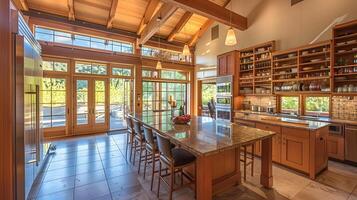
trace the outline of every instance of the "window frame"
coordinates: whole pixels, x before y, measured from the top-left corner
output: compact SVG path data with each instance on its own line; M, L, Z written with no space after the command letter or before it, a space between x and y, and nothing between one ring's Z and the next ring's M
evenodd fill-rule
M313 116L330 117L331 115L331 95L317 94L309 94L307 95L302 95L303 103L302 110L302 114L306 116ZM327 114L322 114L314 112L310 112L306 111L306 99L309 97L328 97L329 99L329 109Z
M42 67L44 76L48 75L52 75L56 74L61 75L69 75L69 74L71 70L71 64L70 60L66 59L57 58L47 57L42 57L42 60L48 62L58 62L67 63L67 71L62 71L48 70L44 70L42 65Z
M298 99L298 105L297 114L300 115L301 113L301 96L299 95L281 95L280 94L278 103L279 113L284 114L290 114L291 112L290 113L286 112L282 112L283 108L282 110L282 98L285 97L297 97Z

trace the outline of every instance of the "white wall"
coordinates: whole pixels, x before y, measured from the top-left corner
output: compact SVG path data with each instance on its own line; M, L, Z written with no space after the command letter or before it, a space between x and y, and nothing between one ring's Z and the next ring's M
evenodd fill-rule
M233 11L247 17L248 19L248 29L242 32L236 30L236 34L238 42L237 46L231 47L225 46L224 43L226 32L229 27L219 23L220 29L219 38L210 42L210 29L201 37L197 44L195 53L197 66L216 66L216 56L223 53L236 49L240 49L275 39L278 50L282 50L296 47L310 43L316 37L335 20L341 16L345 16L342 22L346 22L357 18L357 0L305 0L293 6L290 5L291 0L232 0ZM331 27L327 32L320 37L318 41L331 39L332 35ZM226 8L231 9L230 3ZM215 26L216 23L211 26Z

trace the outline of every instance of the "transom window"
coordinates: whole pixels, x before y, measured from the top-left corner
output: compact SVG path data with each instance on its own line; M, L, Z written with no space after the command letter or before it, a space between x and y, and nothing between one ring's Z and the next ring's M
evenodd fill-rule
M75 64L75 72L78 73L90 74L101 75L106 75L107 73L107 65L105 64L95 63L85 62L81 62L77 61Z
M172 71L162 70L161 73L161 78L166 79L183 80L187 80L187 73L183 72L176 71Z
M142 71L142 77L145 78L157 78L158 74L158 72L156 70L144 69Z
M131 69L128 68L124 68L112 67L112 75L123 76L131 76Z
M67 62L53 61L44 61L42 62L43 70L50 71L67 72L68 70L68 64Z
M41 27L35 27L35 38L42 41L53 42L70 45L81 47L84 47L96 49L111 51L115 52L128 53L133 54L133 44L127 42L117 41L84 35L62 31Z
M191 62L191 56L184 56L183 57L182 52L175 51L164 49L148 46L143 46L141 49L141 55L143 56L150 57L154 57L161 58L165 60L183 62Z

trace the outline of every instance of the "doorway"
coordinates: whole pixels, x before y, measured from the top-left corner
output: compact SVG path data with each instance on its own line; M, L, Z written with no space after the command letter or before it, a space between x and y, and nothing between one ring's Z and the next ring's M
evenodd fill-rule
M208 107L208 103L212 101L215 103L216 99L216 84L215 79L210 79L212 80L204 80L198 81L199 86L198 87L199 90L198 91L199 98L198 105L198 115L205 116L210 116Z
M109 124L108 87L108 79L104 78L88 77L75 77L74 80L74 134L82 134L98 132L107 130Z
M122 130L127 128L127 125L124 117L132 112L132 108L133 106L132 102L133 96L133 82L131 79L117 78L110 78L110 129L111 131L116 130Z

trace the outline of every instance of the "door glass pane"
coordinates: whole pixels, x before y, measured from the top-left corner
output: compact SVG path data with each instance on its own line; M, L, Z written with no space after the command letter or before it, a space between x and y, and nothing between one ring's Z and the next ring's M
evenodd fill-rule
M99 80L95 80L95 123L105 123L105 97L105 81Z
M124 118L125 115L130 113L132 104L131 102L132 86L132 81L131 80L116 78L112 78L110 81L110 126L111 130L119 129L123 129L126 128L126 122Z
M40 101L42 109L41 112L41 116L44 129L45 128L58 127L65 126L66 122L66 79L62 78L43 78L41 90L41 101Z
M77 80L76 84L77 94L76 101L77 99L77 125L88 124L88 80Z

